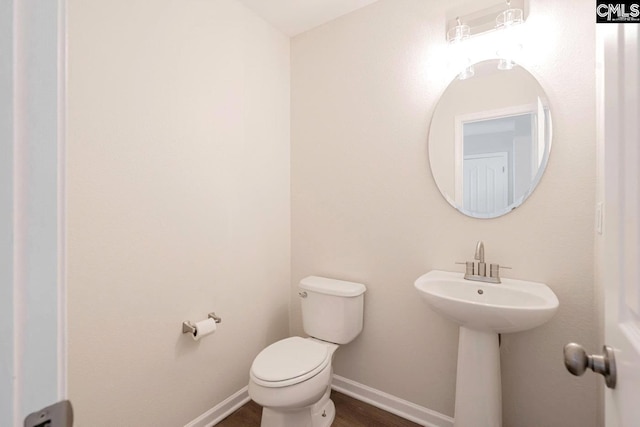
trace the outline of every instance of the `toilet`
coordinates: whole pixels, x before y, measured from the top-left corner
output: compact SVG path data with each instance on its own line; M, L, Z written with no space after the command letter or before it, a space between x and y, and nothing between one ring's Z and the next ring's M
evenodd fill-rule
M268 346L257 355L251 367L248 391L250 398L263 407L261 427L329 427L335 418L335 407L330 398L332 374L332 358L339 345L347 344L357 337L363 328L363 301L366 288L363 284L313 276L303 278L299 285L299 291L304 331L308 334L308 338L292 337L281 340Z

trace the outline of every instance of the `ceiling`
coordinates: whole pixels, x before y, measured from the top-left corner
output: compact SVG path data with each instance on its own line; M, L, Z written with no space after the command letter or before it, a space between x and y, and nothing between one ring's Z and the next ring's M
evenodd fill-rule
M289 36L294 36L346 14L373 3L379 0L239 0L272 25Z

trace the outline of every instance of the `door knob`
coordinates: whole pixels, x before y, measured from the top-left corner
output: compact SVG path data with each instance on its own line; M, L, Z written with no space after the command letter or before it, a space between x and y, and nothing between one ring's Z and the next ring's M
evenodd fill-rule
M564 346L564 360L565 366L570 373L577 376L583 375L587 368L604 376L607 387L614 389L616 385L617 378L614 351L610 346L603 346L603 355L587 355L586 351L581 345L574 343L570 343Z

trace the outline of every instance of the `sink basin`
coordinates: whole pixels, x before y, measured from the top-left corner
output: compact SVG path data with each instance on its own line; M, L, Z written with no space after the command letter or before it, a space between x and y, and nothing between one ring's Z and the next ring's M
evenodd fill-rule
M534 328L548 321L555 313L559 305L557 297L546 284L527 281L501 278L502 284L494 284L465 280L462 273L457 273L433 270L415 280L415 286L422 298L437 312L462 326L470 329L500 333L508 333L522 331Z

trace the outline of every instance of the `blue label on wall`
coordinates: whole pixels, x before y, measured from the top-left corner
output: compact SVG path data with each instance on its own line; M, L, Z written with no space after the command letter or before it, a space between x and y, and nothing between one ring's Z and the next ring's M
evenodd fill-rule
M596 23L640 23L640 1L638 0L616 1L596 0Z

